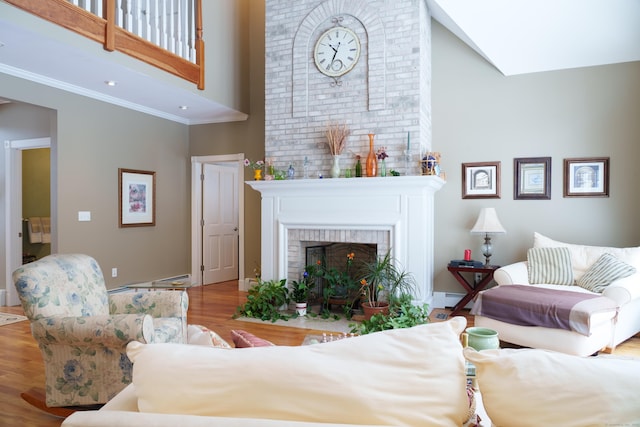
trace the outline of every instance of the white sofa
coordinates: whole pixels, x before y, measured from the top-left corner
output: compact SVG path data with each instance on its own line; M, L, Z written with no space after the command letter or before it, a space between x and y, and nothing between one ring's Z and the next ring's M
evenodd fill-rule
M635 274L612 282L599 294L614 301L618 312L607 312L595 313L590 320L592 333L588 336L569 330L537 326L523 326L477 314L476 306L471 312L475 315L475 325L490 328L498 331L500 340L526 347L546 349L582 356L593 354L605 348L613 351L616 345L640 332L640 247L620 248L578 245L556 241L535 232L533 248L552 248L559 247L568 248L571 260L571 267L574 279L579 280L604 253L610 254L636 269ZM499 286L514 285L527 285L544 288L595 294L577 285L572 286L544 283L540 284L529 284L529 267L526 260L497 269L493 278Z
M470 417L470 404L466 386L467 380L460 336L466 325L464 317L456 317L448 321L366 335L326 343L303 346L274 346L234 349L178 344L154 344L130 343L127 350L133 362L133 383L98 411L78 411L63 422L63 427L134 426L148 425L159 426L299 426L304 427L361 425L392 426L462 426Z
M461 346L459 335L466 325L465 318L457 317L448 321L377 333L321 344L297 347L272 346L236 349L177 344L129 344L128 353L134 363L133 382L99 411L78 411L62 422L62 427L130 427L147 426L164 427L185 426L264 427L393 426L397 427L472 426L467 420L475 421L466 390L464 358L475 364L478 384L483 396L475 402L481 427L533 427L557 425L568 427L631 425L640 422L640 396L636 393L640 378L640 360L607 355L585 358L541 350L494 350L479 352Z

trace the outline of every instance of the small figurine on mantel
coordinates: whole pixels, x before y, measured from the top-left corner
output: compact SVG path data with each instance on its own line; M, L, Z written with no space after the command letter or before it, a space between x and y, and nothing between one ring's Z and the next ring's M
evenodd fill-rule
M440 176L440 166L441 156L440 152L427 152L423 157L421 161L421 165L422 175L433 175Z

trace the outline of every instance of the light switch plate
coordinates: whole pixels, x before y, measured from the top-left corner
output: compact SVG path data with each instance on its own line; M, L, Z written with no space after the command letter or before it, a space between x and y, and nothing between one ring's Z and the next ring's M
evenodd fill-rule
M79 211L78 214L78 221L91 221L91 212L89 211Z

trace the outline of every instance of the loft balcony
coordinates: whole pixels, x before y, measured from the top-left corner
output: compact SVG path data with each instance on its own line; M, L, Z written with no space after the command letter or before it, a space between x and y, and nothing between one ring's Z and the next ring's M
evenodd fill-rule
M248 73L241 71L248 46L246 36L248 15L244 3L233 2L222 7L207 3L203 13L200 0L0 0L0 72L185 124L215 123L246 120L248 107ZM204 63L205 49L203 26L211 29L205 35L213 41L234 33L238 36L216 48L216 53L231 58L205 73ZM116 81L118 85L107 87L106 81Z
M191 82L196 84L199 89L204 89L204 43L202 35L201 0L4 0L8 3L42 18L103 44L105 50L112 51L117 50Z

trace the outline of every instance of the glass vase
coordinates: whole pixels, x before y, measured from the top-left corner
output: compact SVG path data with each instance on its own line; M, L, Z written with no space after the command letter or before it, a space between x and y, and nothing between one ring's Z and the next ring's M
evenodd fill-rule
M339 178L340 176L340 171L341 173L339 161L340 161L340 155L334 155L333 158L333 164L330 171L330 176L333 178Z
M254 172L254 180L262 180L262 169L255 169Z
M369 152L367 156L366 163L366 173L367 177L375 177L377 174L378 165L377 164L377 159L376 155L374 151L374 134L368 134L369 140Z
M380 176L382 177L386 177L387 173L386 164L385 159L381 159L380 164Z

